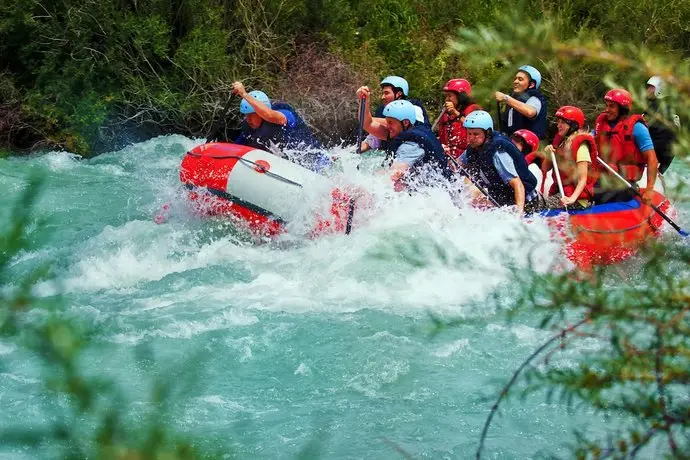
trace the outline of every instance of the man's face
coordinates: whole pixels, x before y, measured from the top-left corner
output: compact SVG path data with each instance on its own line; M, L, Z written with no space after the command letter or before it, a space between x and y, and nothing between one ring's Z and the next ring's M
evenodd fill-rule
M606 106L605 111L607 118L608 121L613 121L617 120L620 114L620 107L617 103L610 101L606 101Z
M651 85L647 85L646 88L647 95L648 99L656 99L655 92L655 86Z
M261 117L258 114L254 113L250 113L245 116L245 120L246 120L248 125L253 129L258 129L261 125L263 121Z
M486 133L483 129L477 128L467 128L468 144L473 148L477 148L481 147L484 143L486 139Z
M403 122L391 117L385 117L388 125L389 134L390 138L395 138L404 130L404 126Z
M524 93L530 86L530 78L527 73L522 71L518 71L515 76L513 84L513 89L515 93Z
M389 103L395 100L395 94L392 87L390 86L383 86L382 91L381 100L384 105Z

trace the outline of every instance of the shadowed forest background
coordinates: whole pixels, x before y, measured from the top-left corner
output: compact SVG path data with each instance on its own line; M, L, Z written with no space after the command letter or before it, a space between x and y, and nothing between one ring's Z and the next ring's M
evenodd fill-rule
M516 22L551 17L564 41L585 32L598 34L603 40L650 46L662 53L674 52L687 56L690 45L690 3L678 1L628 1L594 2L582 0L550 1L519 4L492 0L470 0L460 3L449 0L373 0L365 2L342 0L172 0L56 1L12 0L0 5L0 151L27 151L38 148L62 149L88 156L159 134L172 133L203 137L227 101L232 81L241 80L251 88L264 90L273 98L287 100L298 108L322 140L335 144L351 137L356 125L355 88L363 83L374 87L383 76L397 73L410 81L412 95L425 101L433 116L442 103L442 84L450 78L467 77L477 90L505 70L500 61L485 60L484 66L469 66L461 54L452 52L448 44L460 27L489 26L514 16ZM605 89L597 65L571 65L569 69L545 69L540 62L531 62L542 69L545 79L543 87L553 109L563 103L578 103L588 112L594 109ZM492 108L489 92L500 88L481 88L476 102ZM227 120L227 137L238 124L235 103ZM507 79L500 90L509 88Z

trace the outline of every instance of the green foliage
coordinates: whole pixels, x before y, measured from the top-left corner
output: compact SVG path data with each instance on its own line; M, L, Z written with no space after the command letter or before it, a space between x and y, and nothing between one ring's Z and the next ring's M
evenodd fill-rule
M449 52L448 40L460 26L503 26L513 10L526 12L520 21L545 18L557 24L560 39L569 40L592 32L605 43L643 44L660 52L685 54L690 47L690 3L673 0L629 2L625 0L595 3L583 0L550 1L508 5L495 0L469 0L460 4L449 0L374 0L364 3L351 0L241 0L233 3L204 0L84 2L73 0L13 0L0 6L0 73L9 75L18 90L22 108L0 116L22 116L23 131L11 130L15 123L0 123L2 145L30 149L35 143L91 154L98 145L105 149L104 133L141 126L153 128L152 133L175 131L194 136L207 132L228 94L230 81L237 79L270 93L289 84L288 72L305 45L316 44L361 73L362 84L376 85L381 77L391 74L403 75L410 82L413 96L427 102L431 112L442 103L441 85L449 78L466 77L473 82L478 103L492 107L491 92L510 84L502 68L523 63L493 56L494 48L480 49L477 56L460 56ZM573 65L567 74L555 65L546 67L544 89L552 103L575 102L594 110L599 92L603 90L601 61ZM319 100L317 105L351 107L353 127L356 122L356 109L350 100ZM536 30L518 49L545 37ZM330 119L324 125L343 127L342 122ZM475 65L478 56L486 57L480 65ZM538 56L534 56L536 66L542 66ZM317 113L307 118L329 117ZM92 110L84 105L96 102ZM327 133L336 137L345 133Z

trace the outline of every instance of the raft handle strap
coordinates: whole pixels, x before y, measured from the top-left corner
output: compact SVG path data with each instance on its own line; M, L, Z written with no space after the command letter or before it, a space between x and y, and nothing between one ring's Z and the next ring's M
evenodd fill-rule
M262 165L255 162L251 160L246 159L240 156L234 155L215 156L196 154L198 153L187 152L187 156L188 155L195 157L206 157L216 159L235 159L241 161L242 163L251 165L258 170L267 175L280 181L303 188L303 185L297 182L291 180L285 177L270 171Z

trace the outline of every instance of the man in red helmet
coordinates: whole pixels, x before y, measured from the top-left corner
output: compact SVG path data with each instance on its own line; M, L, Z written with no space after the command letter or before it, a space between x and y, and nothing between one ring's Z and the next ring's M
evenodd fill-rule
M438 138L446 151L447 154L457 160L468 146L467 137L467 131L463 124L466 116L473 111L482 109L479 105L475 104L471 98L471 86L468 80L462 79L450 79L443 88L445 99L444 111L438 123Z
M592 205L594 197L594 185L598 177L598 164L597 160L598 152L595 140L591 134L585 129L585 117L582 110L574 106L563 106L557 110L556 114L558 131L553 144L546 147L545 152L549 155L554 151L558 167L560 179L563 186L563 196L559 192L557 180L555 177L546 202L547 208L556 209L567 207L571 209L584 209ZM553 166L551 159L548 155L542 165L543 177Z
M629 114L632 107L632 95L624 89L612 89L605 94L606 110L597 117L595 128L595 137L600 156L623 177L633 185L642 178L646 166L647 169L647 182L642 201L647 204L651 203L658 170L658 162L649 130L642 116L638 114ZM617 178L607 174L602 175L596 191L595 202L602 203L624 201L630 201L634 196L633 192Z

